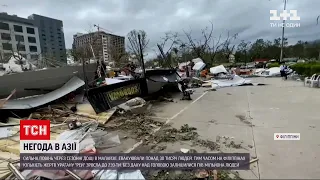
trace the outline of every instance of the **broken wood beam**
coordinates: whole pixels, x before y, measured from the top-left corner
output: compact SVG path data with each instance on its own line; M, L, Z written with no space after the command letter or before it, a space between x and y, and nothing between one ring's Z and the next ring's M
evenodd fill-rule
M4 99L0 99L0 108L2 108L7 101L16 93L16 89L14 89L8 97Z

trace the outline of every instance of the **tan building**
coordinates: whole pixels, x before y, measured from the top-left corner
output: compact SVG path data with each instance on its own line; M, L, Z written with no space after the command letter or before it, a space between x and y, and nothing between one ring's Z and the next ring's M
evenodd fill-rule
M113 63L116 61L118 61L120 56L124 53L125 53L125 37L111 34L102 31L90 33L85 34L79 33L78 33L73 36L73 47L74 51L80 50L84 48L85 46L85 49L90 51L90 46L91 44L95 57L98 59L103 60L107 63ZM91 54L91 58L93 58L93 55Z

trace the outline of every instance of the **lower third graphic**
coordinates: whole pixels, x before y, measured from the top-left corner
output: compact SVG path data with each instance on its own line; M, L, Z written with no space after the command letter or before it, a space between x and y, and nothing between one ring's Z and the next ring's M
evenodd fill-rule
M300 140L300 133L274 133L274 140Z

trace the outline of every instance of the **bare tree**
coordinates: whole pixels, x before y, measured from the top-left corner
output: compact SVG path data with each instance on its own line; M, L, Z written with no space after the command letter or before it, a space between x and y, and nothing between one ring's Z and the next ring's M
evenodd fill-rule
M114 46L116 45L110 44L108 47L108 53L113 61L114 61L116 66L122 66L128 63L129 59L129 55L123 48L123 50L118 47Z
M224 39L222 39L222 34L220 34L218 38L213 37L214 29L213 23L211 21L210 23L210 27L207 27L201 30L201 38L199 39L194 39L192 36L192 31L186 32L187 31L183 31L187 38L188 42L185 43L185 45L190 47L190 49L194 52L196 56L202 59L204 59L204 55L209 55L211 63L213 63L217 54L220 53L227 57L228 56L234 51L235 45L231 45L232 41L236 39L238 34L230 35L230 32L227 33L227 37Z
M213 24L211 21L211 28L207 27L206 28L201 30L201 31L203 38L199 39L198 40L193 38L191 34L192 34L192 30L191 30L188 32L184 31L184 33L186 36L188 40L188 42L184 44L188 46L193 50L197 57L202 58L203 58L203 56L206 52L206 51L210 46L209 44L212 40L213 29Z
M175 32L176 33L171 32L167 32L166 34L165 32L165 37L162 37L162 42L159 44L160 46L163 50L165 55L168 55L174 48L176 52L178 50L177 47L178 43L179 45L180 40L179 39L178 40L179 34Z
M158 59L162 62L158 62L162 65L165 66L170 66L175 64L177 60L176 58L172 56L173 54L177 56L179 51L179 45L181 42L179 38L179 34L176 32L167 32L164 37L161 38L161 42L158 45L161 49L162 50L165 57L161 58L159 57L162 57L158 55ZM163 58L165 58L166 61L165 62Z
M128 48L130 53L131 53L136 57L139 59L140 59L140 49L139 40L138 36L140 35L141 39L142 51L144 55L149 42L149 40L145 31L143 30L133 30L129 32L127 36L129 43Z

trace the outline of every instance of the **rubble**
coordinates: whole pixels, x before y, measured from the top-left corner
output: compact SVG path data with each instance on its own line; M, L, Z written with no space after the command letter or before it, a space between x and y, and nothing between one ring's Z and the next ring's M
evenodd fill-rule
M251 127L255 126L249 121L248 121L246 117L242 115L236 115L237 119L238 117L240 121L249 126Z
M69 88L68 92L61 93L51 100L44 103L36 103L31 106L35 109L26 119L50 119L54 126L52 134L54 134L53 139L75 139L81 142L80 146L83 153L95 153L101 150L117 146L121 144L119 136L114 132L121 131L128 133L123 139L143 140L143 145L147 145L152 147L150 152L160 152L166 149L166 145L162 144L173 143L179 141L188 141L195 145L205 147L213 151L220 151L221 146L220 139L216 142L200 139L197 129L186 124L182 125L179 129L172 127L164 122L157 121L150 117L146 116L150 111L151 103L146 101L140 97L133 98L104 112L96 113L92 106L89 104L83 96L78 102L73 96L72 101L64 102L56 101L60 97L68 95L78 88ZM153 174L141 172L139 170L132 172L121 172L112 170L96 171L67 171L62 172L56 177L55 171L49 173L41 171L23 172L23 177L42 177L50 179L63 178L76 178L87 179L91 178L98 179L126 179L130 178L149 179L179 179L212 178L216 179L223 173L217 172L200 170L190 171L159 171ZM11 144L6 144L6 147L0 150L10 151L18 155L19 151L12 145L20 139L14 139ZM192 149L180 148L182 152L187 153L196 152ZM236 148L240 146L231 141L227 147ZM11 124L18 125L17 121L11 118L6 125ZM173 98L162 98L163 101L174 102ZM202 81L195 80L194 84L202 84ZM11 174L6 168L6 173ZM80 82L78 86L84 86Z
M31 70L36 68L36 66L31 63L18 53L14 52L14 53L10 58L7 63L3 63L2 66L3 70L4 68L4 73L0 73L0 74L4 75L6 74L17 73L21 73L25 71Z
M193 141L194 145L197 145L208 148L213 151L220 151L220 147L222 147L216 142L214 142L210 140L206 140L198 139L194 142Z

